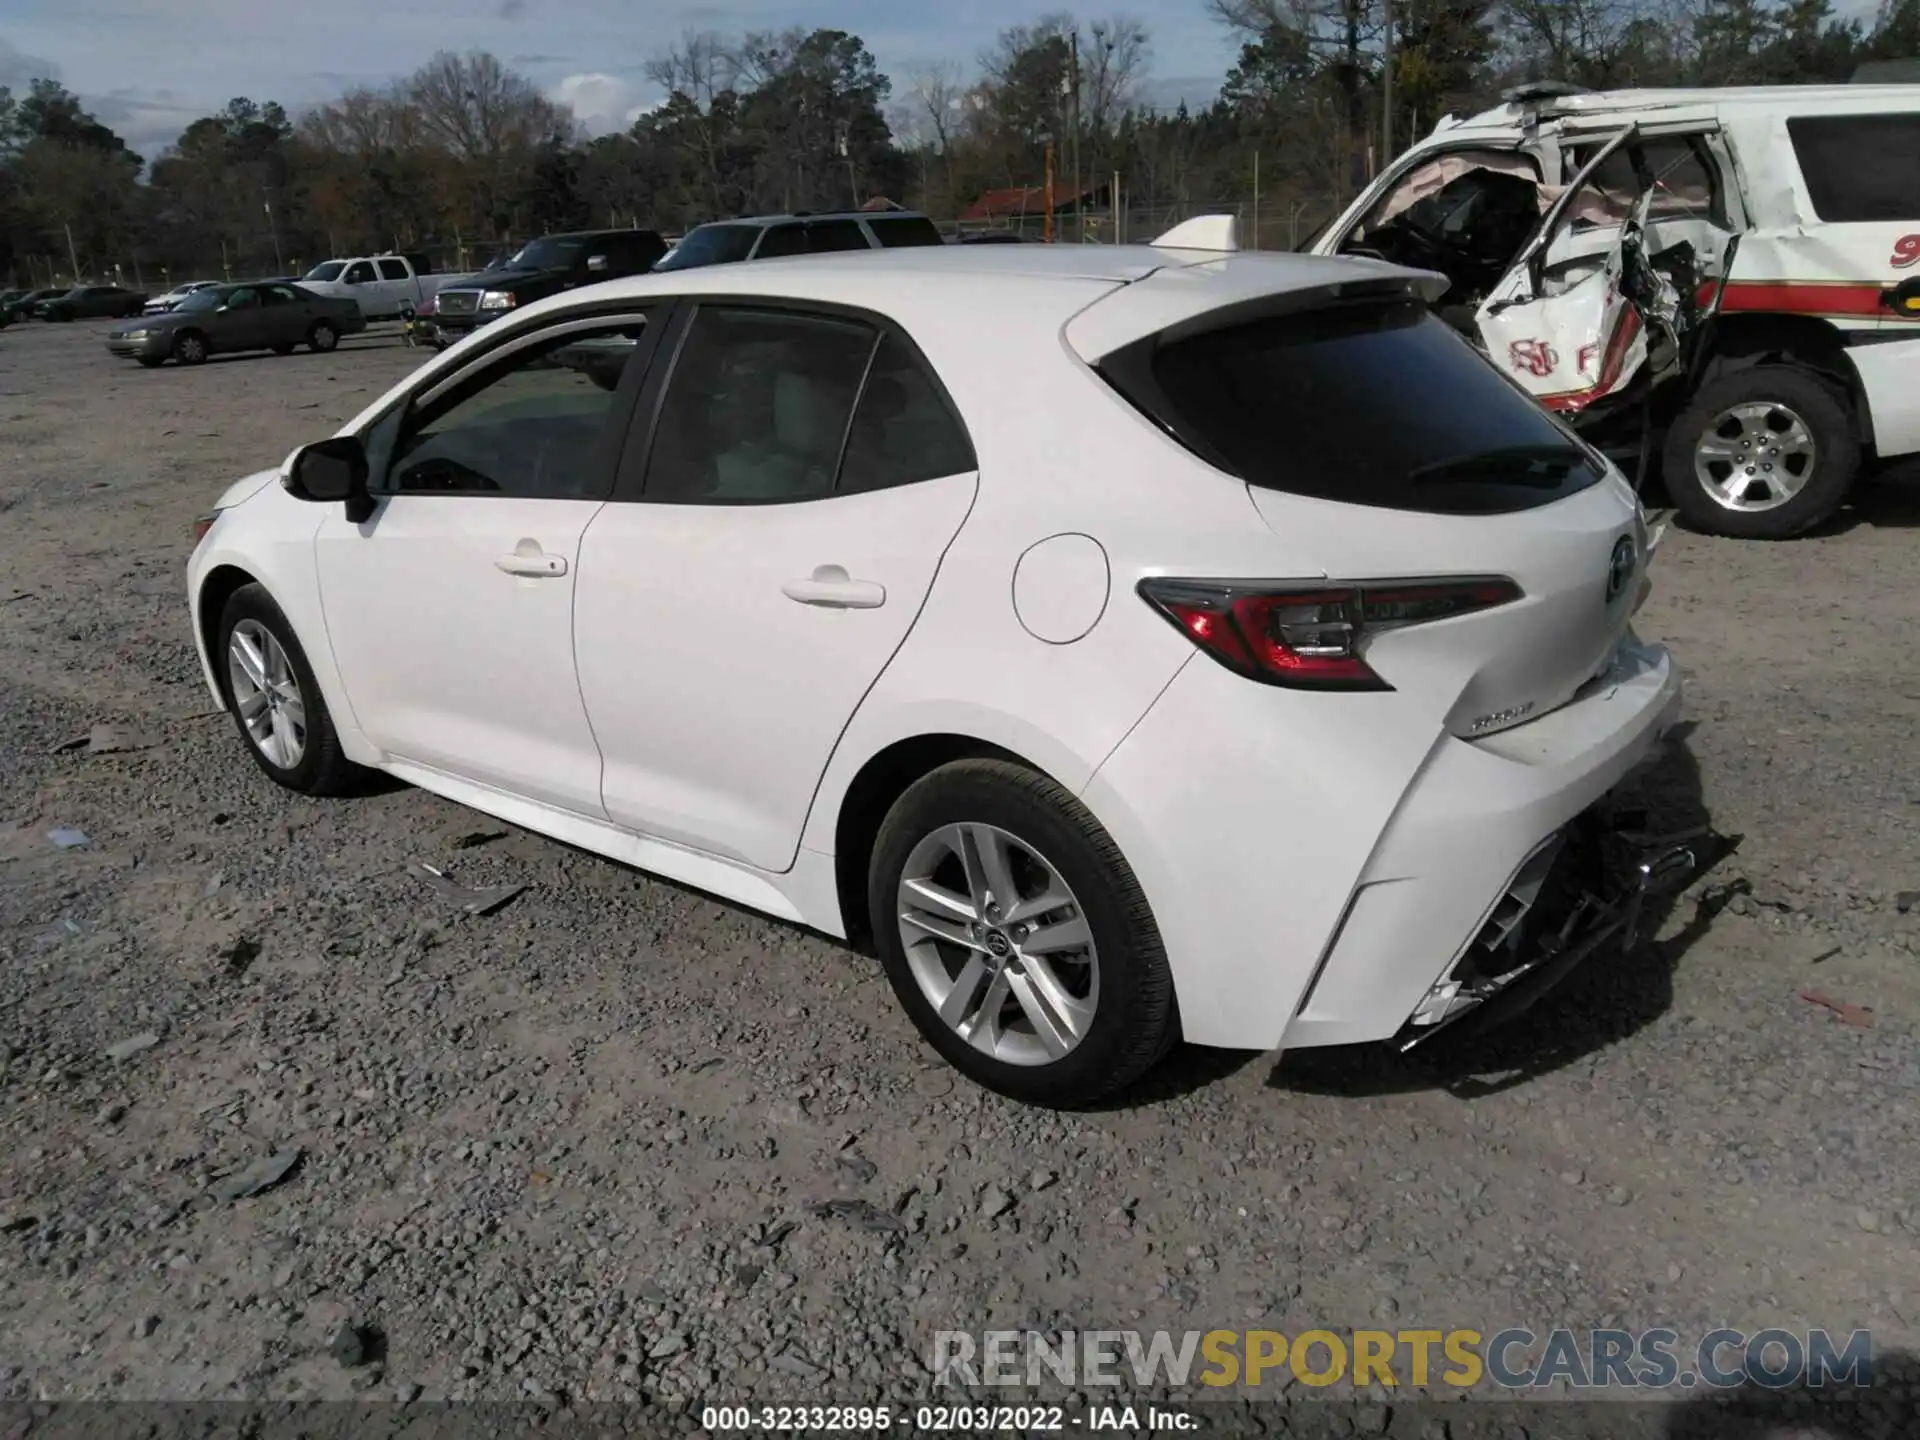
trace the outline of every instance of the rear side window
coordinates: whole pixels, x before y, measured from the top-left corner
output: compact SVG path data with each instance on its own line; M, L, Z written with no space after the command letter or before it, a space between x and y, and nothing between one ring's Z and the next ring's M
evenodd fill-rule
M903 217L870 217L867 223L881 247L888 248L941 245L945 242L937 227L931 220L921 216Z
M841 493L877 490L962 473L976 468L970 441L947 406L934 379L899 336L889 332L876 351L848 435L838 486Z
M406 281L409 277L409 272L404 262L392 259L383 259L376 262L380 279L387 281Z
M1797 116L1787 120L1788 132L1816 214L1824 222L1920 221L1920 113L1840 116Z
M871 247L858 222L853 220L824 220L811 222L808 227L808 249L812 253L867 249Z
M755 259L776 258L806 254L807 240L805 227L798 223L773 226L766 230L754 255Z
M1133 404L1201 458L1254 486L1327 500L1438 514L1499 514L1547 504L1595 484L1605 472L1591 452L1426 307L1413 301L1377 301L1259 319L1164 342L1153 336L1102 361L1101 372Z
M852 411L878 337L868 325L827 316L702 305L685 337L661 402L642 497L652 503L761 504L811 500L831 494Z
M1649 138L1638 143L1639 156L1654 180L1654 198L1648 211L1650 220L1704 219L1724 229L1730 226L1717 171L1704 137L1678 135ZM1605 211L1617 222L1632 214L1643 188L1631 151L1637 147L1630 145L1615 150L1598 168L1589 183L1596 188ZM1574 173L1591 159L1597 147L1575 147L1569 162L1569 173ZM1576 211L1573 227L1577 232L1596 227L1594 214Z

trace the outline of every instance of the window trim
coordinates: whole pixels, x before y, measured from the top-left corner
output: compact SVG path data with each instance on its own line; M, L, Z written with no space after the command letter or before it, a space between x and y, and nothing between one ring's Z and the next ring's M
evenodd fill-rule
M678 307L671 297L649 302L628 301L595 306L585 313L573 312L542 322L524 324L465 363L397 399L356 432L363 444L383 425L398 419L400 427L378 473L369 477L369 493L382 502L403 495L425 499L524 499L541 498L484 492L404 492L388 488L394 455L409 412L436 403L466 380L542 343L617 326L624 320L644 322L643 336L613 395L591 465L595 481L582 499L599 503L609 498L620 471L620 461L632 428L635 408Z
M637 401L628 419L629 430L619 461L618 472L607 502L740 509L803 504L881 493L906 486L888 485L855 492L841 492L840 483L852 421L864 396L873 363L888 336L899 340L931 383L933 394L964 443L970 466L954 475L979 471L978 451L966 421L940 374L910 332L897 320L866 308L829 301L726 291L682 296L659 341ZM646 475L657 440L663 401L679 369L686 337L700 308L786 311L805 317L862 323L874 332L874 339L841 439L832 488L826 494L802 498L748 501L669 500L649 499L644 492Z

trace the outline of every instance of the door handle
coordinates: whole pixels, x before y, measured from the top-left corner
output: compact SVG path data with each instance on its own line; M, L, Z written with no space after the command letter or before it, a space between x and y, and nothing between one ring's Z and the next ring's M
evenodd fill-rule
M534 578L548 578L564 576L568 568L567 561L561 556L522 548L513 553L498 557L495 561L496 568L510 575Z
M878 583L851 579L844 568L836 565L816 567L810 579L786 581L782 586L783 594L796 602L825 608L852 609L876 608L884 604L886 593L884 587Z

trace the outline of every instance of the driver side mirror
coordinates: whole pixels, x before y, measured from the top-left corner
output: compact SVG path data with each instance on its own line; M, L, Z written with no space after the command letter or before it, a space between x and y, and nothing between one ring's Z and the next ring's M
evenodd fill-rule
M609 268L607 255L592 255L586 259L586 270L590 273L603 273Z
M290 457L283 476L283 487L298 500L319 503L344 502L347 520L358 525L371 516L374 506L368 490L370 467L365 449L358 437L344 436L315 442L299 449Z

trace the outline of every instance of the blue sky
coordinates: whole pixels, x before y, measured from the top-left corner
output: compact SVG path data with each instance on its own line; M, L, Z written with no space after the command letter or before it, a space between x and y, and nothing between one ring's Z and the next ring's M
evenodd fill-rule
M437 49L488 49L576 108L591 129L610 129L653 99L641 67L687 29L738 32L828 25L861 35L902 93L910 72L946 58L969 67L1001 29L1063 5L1043 0L967 0L960 4L900 4L877 0L738 0L722 5L673 0L648 6L629 0L193 0L6 0L0 20L0 82L22 90L29 76L51 72L140 150L151 154L191 121L238 95L277 100L295 110L357 84L378 84L416 68ZM1209 100L1234 50L1200 0L1129 0L1083 14L1125 13L1146 23L1152 35L1155 100Z
M735 0L725 5L678 0L643 6L632 0L6 0L0 23L0 84L22 89L33 74L52 74L86 99L96 114L149 156L174 138L186 123L239 95L278 100L294 111L358 84L379 84L414 69L437 49L488 49L573 106L591 130L622 127L636 110L657 99L641 75L644 62L688 29L748 30L830 26L860 34L903 94L913 71L945 59L969 67L1001 29L1068 6L1056 0L963 0L959 3L888 4L886 0ZM1230 39L1206 12L1204 0L1121 0L1080 10L1084 19L1117 12L1143 21L1153 37L1151 99L1162 105L1209 100L1234 53ZM1841 13L1871 14L1877 0L1840 0Z

